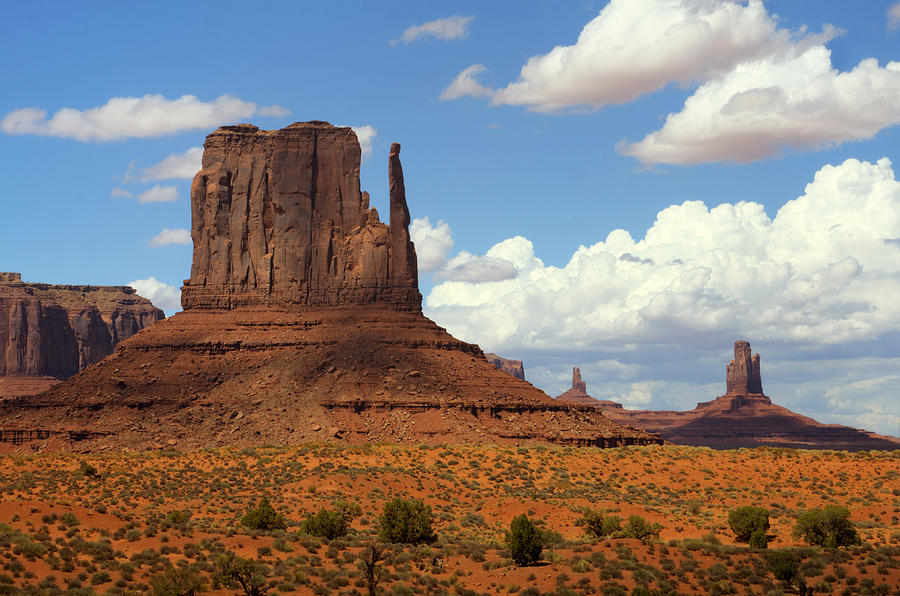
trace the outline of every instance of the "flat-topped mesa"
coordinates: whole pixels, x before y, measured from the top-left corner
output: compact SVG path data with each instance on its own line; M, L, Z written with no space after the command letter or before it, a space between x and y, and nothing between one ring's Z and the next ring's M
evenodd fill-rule
M20 273L1 272L0 277L0 381L8 377L43 377L65 379L112 353L116 345L152 323L164 318L164 313L148 300L137 295L133 288L126 286L62 285L22 282ZM0 386L0 396L5 393Z
M726 367L726 395L762 395L760 368L760 354L751 355L751 348L749 342L739 340L734 343L734 358Z
M206 138L201 170L194 178L191 191L193 257L191 276L182 289L182 306L187 309L230 309L244 305L287 306L326 306L380 304L399 310L421 311L415 249L408 233L409 218L398 144L392 145L389 161L390 201L390 226L380 223L376 209L370 209L368 194L360 191L360 146L353 129L315 121L293 124L283 129L268 131L246 124L222 127Z

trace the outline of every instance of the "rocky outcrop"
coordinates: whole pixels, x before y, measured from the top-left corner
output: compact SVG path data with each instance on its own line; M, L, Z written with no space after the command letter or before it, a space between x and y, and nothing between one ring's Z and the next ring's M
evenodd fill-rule
M751 355L750 343L746 341L736 341L734 345L734 358L726 367L726 395L763 395L760 371L760 354Z
M164 316L162 311L137 294L133 288L122 286L57 285L23 282L19 273L0 273L0 379L10 379L0 383L0 395L22 395L47 389L49 379L66 379L112 353L116 345Z
M575 366L573 370L572 387L555 398L559 401L598 408L602 406L609 407L616 407L621 408L621 405L615 402L606 400L599 400L589 395L586 388L586 382L582 380L581 372L579 367Z
M762 393L759 354L751 356L750 343L737 340L734 345L734 358L726 367L726 393L714 400L698 403L695 409L688 411L627 410L618 405L601 404L600 408L611 419L621 424L631 424L659 434L672 443L727 449L746 447L771 446L801 448L855 450L882 449L900 449L900 439L840 425L827 425L772 403L770 398Z
M249 125L219 128L206 139L202 168L192 183L193 264L182 294L184 310L120 344L115 354L40 396L0 401L0 429L10 433L10 446L47 431L47 447L79 450L300 443L306 441L437 443L556 443L604 447L662 442L658 436L614 424L595 409L556 402L529 383L500 371L487 361L479 346L457 340L422 314L399 145L392 145L389 157L390 225L382 224L359 188L359 146L352 130L311 121L265 132Z
M524 380L525 376L523 362L520 360L513 360L504 358L492 353L485 353L484 355L486 359L498 369L516 378Z
M182 289L183 309L228 309L240 306L322 306L384 304L396 309L417 310L421 307L415 250L407 229L410 219L399 156L400 144L392 145L390 157L390 226L381 223L376 210L369 208L368 195L359 189L360 148L354 131L317 121L297 123L280 130L266 131L251 125L223 126L206 138L201 170L194 178L191 190L193 257L191 276Z

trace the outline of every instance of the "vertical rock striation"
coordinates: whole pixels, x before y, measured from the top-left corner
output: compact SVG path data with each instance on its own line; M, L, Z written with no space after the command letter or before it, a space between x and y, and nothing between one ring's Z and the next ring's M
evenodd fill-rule
M124 286L56 285L22 282L19 273L0 273L0 377L49 377L65 379L112 353L116 345L150 324L165 317L163 312L135 293L135 289Z
M382 304L401 310L421 310L421 295L418 290L416 256L407 228L410 219L399 156L400 144L392 145L389 165L390 187L390 226L381 223L376 210L369 208L368 194L359 190L360 148L354 131L318 121L296 123L281 130L265 131L251 125L224 126L207 136L201 170L194 178L191 191L193 255L192 275L181 290L184 309L227 309L249 305L282 306L320 306Z
M760 354L751 355L751 350L749 342L739 340L734 343L734 358L726 367L726 395L763 395L761 383L760 366Z

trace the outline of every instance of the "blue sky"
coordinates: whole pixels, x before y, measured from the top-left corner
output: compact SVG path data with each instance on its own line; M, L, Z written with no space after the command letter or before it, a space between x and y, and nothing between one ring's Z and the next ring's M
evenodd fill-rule
M189 175L204 136L220 124L246 120L267 129L313 118L355 127L372 152L362 165L362 183L385 214L387 147L401 141L427 314L455 334L506 356L524 359L529 379L553 395L567 388L572 365L581 365L590 393L638 407L685 409L723 392L723 372L734 339L746 339L762 354L764 388L776 402L819 419L900 435L900 312L892 303L900 283L900 197L894 172L900 156L900 53L900 8L896 2L619 1L567 3L495 2L298 3L294 2L236 3L9 3L0 27L0 158L4 176L0 270L21 271L25 280L55 283L135 284L171 314L190 265Z

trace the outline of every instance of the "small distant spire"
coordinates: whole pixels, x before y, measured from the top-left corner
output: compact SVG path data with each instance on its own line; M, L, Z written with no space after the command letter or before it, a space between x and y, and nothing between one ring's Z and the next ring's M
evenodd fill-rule
M580 368L576 366L573 369L573 373L572 388L580 391L586 393L586 383L582 380Z

